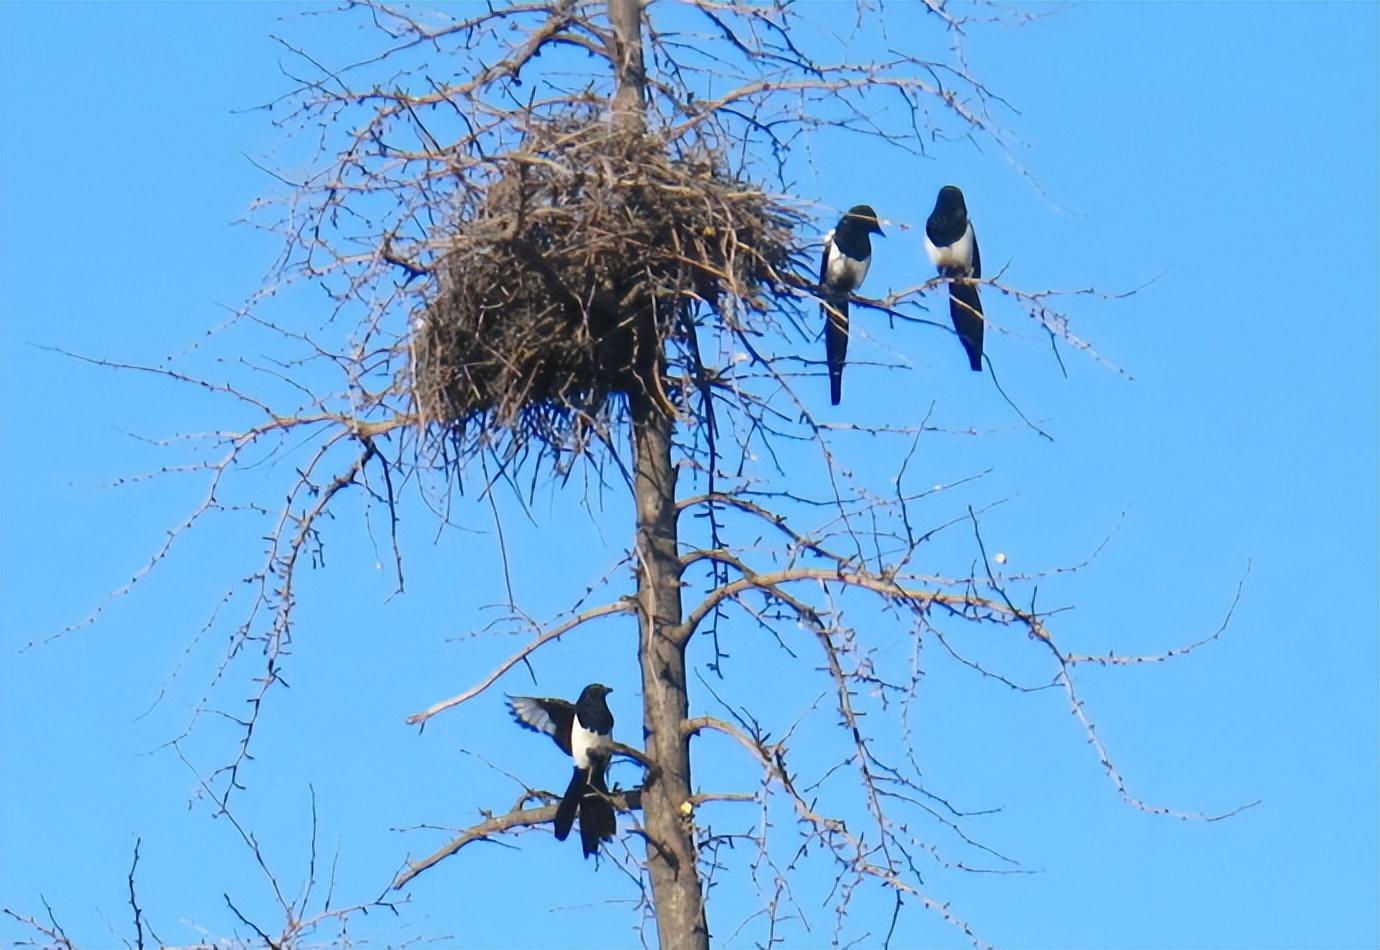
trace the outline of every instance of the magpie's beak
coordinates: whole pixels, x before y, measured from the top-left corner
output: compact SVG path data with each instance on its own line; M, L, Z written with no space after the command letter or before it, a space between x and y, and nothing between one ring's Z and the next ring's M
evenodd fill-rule
M880 236L885 237L886 235L879 223L875 225L872 232Z

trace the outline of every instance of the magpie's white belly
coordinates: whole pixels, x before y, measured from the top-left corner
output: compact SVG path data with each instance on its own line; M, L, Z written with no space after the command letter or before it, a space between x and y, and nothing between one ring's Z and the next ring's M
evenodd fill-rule
M869 271L870 259L858 260L845 255L831 240L829 247L828 258L825 271L826 283L830 288L850 293L861 285Z
M605 748L610 744L610 737L604 736L584 728L576 718L572 723L571 736L572 757L576 766L587 769L590 765L590 751Z
M935 245L927 234L925 240L926 252L934 265L941 269L958 269L966 273L971 271L973 255L973 232L970 224L960 239L951 245L941 247Z

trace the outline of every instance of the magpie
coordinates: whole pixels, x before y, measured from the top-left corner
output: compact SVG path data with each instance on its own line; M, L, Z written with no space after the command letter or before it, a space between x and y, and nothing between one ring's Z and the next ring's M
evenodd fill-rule
M872 208L867 205L856 205L844 214L835 228L825 238L819 281L824 293L821 310L825 323L826 358L830 380L832 404L838 405L841 398L842 373L846 358L849 331L848 298L863 282L868 272L871 258L870 234L885 235Z
M615 810L608 796L606 773L611 756L613 717L604 697L613 690L599 683L586 685L575 704L559 698L508 697L508 706L515 720L524 727L550 736L559 748L573 759L573 776L559 804L554 821L554 835L559 840L566 840L578 811L583 852L586 858L598 852L601 840L612 840L616 830Z
M933 210L926 222L926 252L940 275L950 278L981 279L981 265L978 243L968 215L963 194L957 186L947 185L940 190ZM982 307L976 285L968 282L950 281L949 286L951 320L967 354L972 371L982 371L982 361L984 324Z

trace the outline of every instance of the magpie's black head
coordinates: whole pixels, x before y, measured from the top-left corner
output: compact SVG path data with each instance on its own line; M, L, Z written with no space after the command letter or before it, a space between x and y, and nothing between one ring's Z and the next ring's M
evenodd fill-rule
M841 219L836 230L843 231L853 231L865 234L875 233L881 236L885 236L875 212L870 205L858 205L849 209Z
M610 734L613 726L613 717L605 699L606 695L612 691L609 687L593 682L583 689L575 706L575 718L584 728L605 735Z
M966 206L962 192L957 186L947 185L940 188L934 210L935 216L950 217L960 215L966 216Z
M592 700L597 700L605 696L613 691L611 688L598 683L593 683L586 686L582 691L579 698L582 702L587 699Z

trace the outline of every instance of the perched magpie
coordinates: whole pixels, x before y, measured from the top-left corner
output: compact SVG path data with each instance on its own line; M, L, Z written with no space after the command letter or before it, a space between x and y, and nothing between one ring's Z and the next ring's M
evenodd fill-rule
M830 378L832 405L840 403L842 374L846 358L849 331L848 296L861 285L869 270L871 255L870 234L885 235L872 208L867 205L857 205L849 210L825 239L819 279L825 298L820 310L825 320L826 359Z
M586 685L575 704L558 698L508 697L508 705L515 720L526 728L549 735L561 750L573 758L574 772L554 818L554 834L558 840L566 840L578 811L582 846L585 858L597 853L601 840L612 840L616 830L615 810L607 795L606 773L611 755L613 717L604 697L613 690L601 684Z
M968 215L963 195L958 186L946 185L939 192L935 206L926 223L926 252L941 276L952 278L981 278L981 267L978 243ZM965 282L951 281L949 285L951 319L969 359L972 371L981 371L984 325L983 312L976 285Z

